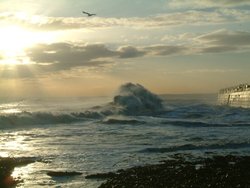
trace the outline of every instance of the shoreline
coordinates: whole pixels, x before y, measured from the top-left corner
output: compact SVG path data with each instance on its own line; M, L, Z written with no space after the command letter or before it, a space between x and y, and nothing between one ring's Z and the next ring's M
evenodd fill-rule
M241 187L250 187L250 156L220 155L215 155L208 158L195 158L187 159L183 157L177 156L173 159L169 159L158 164L148 164L143 166L139 166L126 169L122 169L115 172L99 173L86 176L86 179L101 179L106 180L98 188L102 188L118 187L131 188L143 187L158 188L170 187L172 188L187 187L201 187L205 188L218 187L232 188Z
M30 157L20 157L16 158L10 157L0 157L0 187L3 188L14 187L19 183L23 181L19 178L16 179L11 176L12 172L13 172L15 167L23 166L27 165L36 161L36 158Z
M176 154L167 158L168 159L155 164L146 164L142 166L137 166L126 169L121 169L115 172L100 173L92 174L85 176L85 179L100 180L104 181L99 186L99 188L109 188L111 187L116 188L120 187L129 188L137 188L141 187L156 188L160 188L169 187L173 188L186 187L197 187L208 188L215 187L233 188L250 187L250 155L214 155L207 157L195 157L191 155L180 154ZM14 158L8 157L4 158L0 157L0 187L5 188L14 187L23 181L20 177L14 179L11 175L15 167L24 166L37 161L37 159L33 157L26 157ZM82 175L82 173L73 171L48 171L47 175L54 177L55 176L62 177L66 176L68 177L78 175Z

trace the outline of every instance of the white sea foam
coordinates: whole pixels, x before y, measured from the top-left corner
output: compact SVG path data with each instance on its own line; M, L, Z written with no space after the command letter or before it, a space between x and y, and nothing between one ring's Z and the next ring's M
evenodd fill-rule
M19 111L10 110L6 113L0 114L0 155L12 157L40 157L44 162L37 162L27 166L15 168L14 174L24 181L19 183L21 187L84 187L91 188L100 186L101 181L89 180L82 177L93 173L114 171L131 167L157 163L167 157L180 153L198 156L204 156L220 154L235 154L250 155L250 149L250 109L234 108L206 103L195 95L190 96L170 95L163 96L165 108L157 102L153 102L152 111L143 110L149 101L154 101L155 97L151 100L144 87L134 84L124 84L125 91L121 88L113 100L110 98L95 100L89 105L85 106L85 101L89 99L81 99L70 101L57 101L53 100L43 101L26 101L9 105L6 103L2 105L2 110L11 109L19 109ZM73 171L71 170L82 172L84 176L73 177L52 178L46 175L47 170L62 171ZM19 127L16 129L7 129L10 127Z
M162 100L159 97L143 87L143 86L139 84L127 83L121 86L120 86L118 94L114 97L113 101L110 105L110 106L115 112L116 113L127 115L150 115L158 113L164 110L164 108L162 104Z

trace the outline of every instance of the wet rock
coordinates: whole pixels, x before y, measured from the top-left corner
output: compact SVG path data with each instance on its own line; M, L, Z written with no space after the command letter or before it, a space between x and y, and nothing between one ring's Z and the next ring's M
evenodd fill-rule
M66 171L49 171L48 170L47 175L54 177L58 177L71 176L82 175L82 173L80 172L70 171L72 172Z
M88 179L102 179L113 178L116 174L112 172L108 172L110 173L100 173L88 175L84 178Z
M17 184L23 180L18 179L14 179L11 175L15 167L22 166L35 162L37 159L38 158L29 157L11 158L10 157L2 158L0 156L0 187L2 188L6 188L13 187Z
M169 188L190 187L201 187L206 188L210 187L217 188L215 187L222 188L250 187L250 156L236 156L229 155L225 156L214 156L211 158L200 158L189 160L182 158L170 159L165 161L162 164L148 165L130 168L125 170L120 170L114 173L110 176L107 175L107 181L100 185L100 188L121 187L128 188L137 188L141 187L156 188L171 187ZM105 178L105 173L101 175Z

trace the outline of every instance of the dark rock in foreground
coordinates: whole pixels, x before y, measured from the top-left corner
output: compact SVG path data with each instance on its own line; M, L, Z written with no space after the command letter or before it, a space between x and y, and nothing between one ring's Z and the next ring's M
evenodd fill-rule
M108 173L100 173L88 175L84 178L88 179L105 179L112 178L116 176L116 173L110 172Z
M82 175L82 173L81 172L77 172L73 171L72 172L66 171L49 171L48 170L47 175L54 177L58 177L71 176Z
M164 161L164 164L148 165L139 167L135 167L124 170L120 170L115 173L111 177L107 176L107 181L100 185L100 188L121 188L119 187L128 188L167 188L193 187L206 188L227 188L250 187L250 156L235 156L229 155L227 156L215 156L211 158L202 159L188 160L183 158L179 158L171 160Z
M17 183L21 181L22 180L14 179L11 175L15 167L20 166L26 165L30 163L32 163L36 161L36 158L28 157L12 158L6 157L8 158L1 158L0 156L0 186L1 188L5 188L14 187Z

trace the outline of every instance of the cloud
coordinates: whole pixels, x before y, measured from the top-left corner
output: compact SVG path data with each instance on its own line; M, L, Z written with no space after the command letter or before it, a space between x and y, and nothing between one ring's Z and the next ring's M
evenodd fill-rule
M168 5L173 8L201 8L218 7L225 7L225 6L229 7L242 6L246 5L250 5L250 4L249 0L171 0L167 2Z
M27 49L26 53L32 62L34 62L42 67L49 67L53 70L59 70L70 69L74 67L83 66L98 66L101 64L110 63L110 61L105 61L105 59L115 59L133 58L140 57L148 55L173 55L182 52L187 48L180 46L153 46L145 47L125 46L119 47L115 50L112 50L103 44L98 44L78 45L71 43L54 43L50 44L39 44L31 48Z
M175 26L183 25L208 24L223 23L235 21L234 22L250 21L250 11L246 10L233 10L235 11L227 10L219 10L210 12L208 11L200 11L194 10L192 11L187 11L168 13L145 17L118 18L92 17L94 18L78 17L47 17L36 15L24 15L16 13L0 13L0 22L2 26L6 24L12 24L19 25L23 27L35 30L44 31L64 30L75 29L102 28L120 27L139 28L155 28Z
M106 59L116 59L133 58L147 56L161 56L194 54L199 53L221 53L231 51L249 50L250 46L250 32L231 31L225 30L220 30L209 33L201 35L192 39L193 43L186 44L180 45L158 45L138 47L136 46L122 46L115 49L109 49L107 45L101 44L84 44L62 43L44 44L40 44L30 48L26 51L28 56L31 60L37 64L45 66L51 65L49 66L53 68L53 70L70 69L73 67L84 66L98 66L107 63L111 63Z
M188 48L184 46L170 46L162 45L159 45L155 46L145 47L144 50L145 50L149 53L148 54L159 56L165 56L179 54L183 54L188 51Z
M83 66L98 66L106 63L110 63L110 61L104 61L107 59L120 59L141 57L150 55L157 56L162 56L178 54L184 53L189 48L182 46L166 46L162 45L141 47L131 46L125 46L119 47L115 50L112 50L103 44L92 44L84 45L86 44L78 45L70 43L54 43L52 44L40 44L26 50L26 52L31 61L42 67L49 67L53 70L59 70L70 69L74 67Z
M38 75L62 71L81 69L101 69L107 67L112 68L112 66L118 62L124 62L120 60L130 58L166 56L186 55L190 55L211 53L244 52L250 50L250 32L231 31L225 30L220 30L198 36L188 35L185 36L190 36L192 42L179 45L167 45L162 44L149 46L120 46L115 49L103 44L84 44L78 43L78 44L62 42L61 43L43 44L39 44L27 49L26 52L27 57L31 60L32 64L24 65L16 65L15 71L9 69L5 69L1 65L1 77L34 77Z
M10 67L6 64L0 65L0 78L31 78L39 76L40 77L44 74L53 73L53 72L73 70L76 68L84 68L88 69L95 70L105 69L105 67L109 67L115 65L115 59L120 58L133 58L145 55L145 54L135 47L130 46L126 46L120 47L116 50L112 50L103 44L82 44L78 45L71 43L54 43L50 44L38 44L26 50L26 55L30 60L32 64L19 64Z
M189 74L200 73L202 74L207 73L228 73L233 72L231 73L238 72L240 71L237 69L195 69L191 70L187 70L182 73L191 73Z
M73 69L77 67L78 68L87 68L94 67L98 68L109 65L113 64L121 59L135 58L139 57L150 56L166 56L186 53L188 50L188 48L183 46L163 46L163 45L139 47L133 46L122 46L112 50L103 44L78 44L78 45L71 43L54 43L50 44L40 44L26 50L27 55L33 64L32 65L33 69L35 69L37 73L43 73L54 72ZM29 72L25 72L25 68L22 75L27 76Z
M232 51L238 51L239 49L238 47L234 46L214 46L210 47L206 47L202 48L199 50L201 54L202 53L220 53Z
M87 27L92 25L90 19L83 18L79 17L49 17L37 15L29 15L22 13L15 13L7 12L5 13L1 13L0 16L0 23L3 25L13 24L22 26L23 27L35 30L44 31L62 30L75 29L79 29Z
M209 44L213 45L232 46L250 46L250 34L249 32L235 31L220 30L211 33L200 36L198 39Z
M69 43L54 43L52 44L39 44L34 47L27 50L27 54L32 61L44 68L48 68L53 71L57 70L61 70L70 69L74 67L83 66L98 66L107 63L111 63L108 61L103 61L97 60L100 58L113 57L117 55L117 53L113 51L108 49L107 47L102 44L82 45L76 45Z
M250 32L234 31L223 30L220 30L197 36L185 34L191 38L186 39L188 42L181 45L158 45L145 47L141 50L148 52L145 54L150 55L160 56L177 55L200 54L209 53L220 53L233 52L250 51ZM177 35L175 38L179 38Z
M122 58L132 58L144 56L146 53L145 51L137 49L136 47L130 46L127 46L119 48L119 57Z

